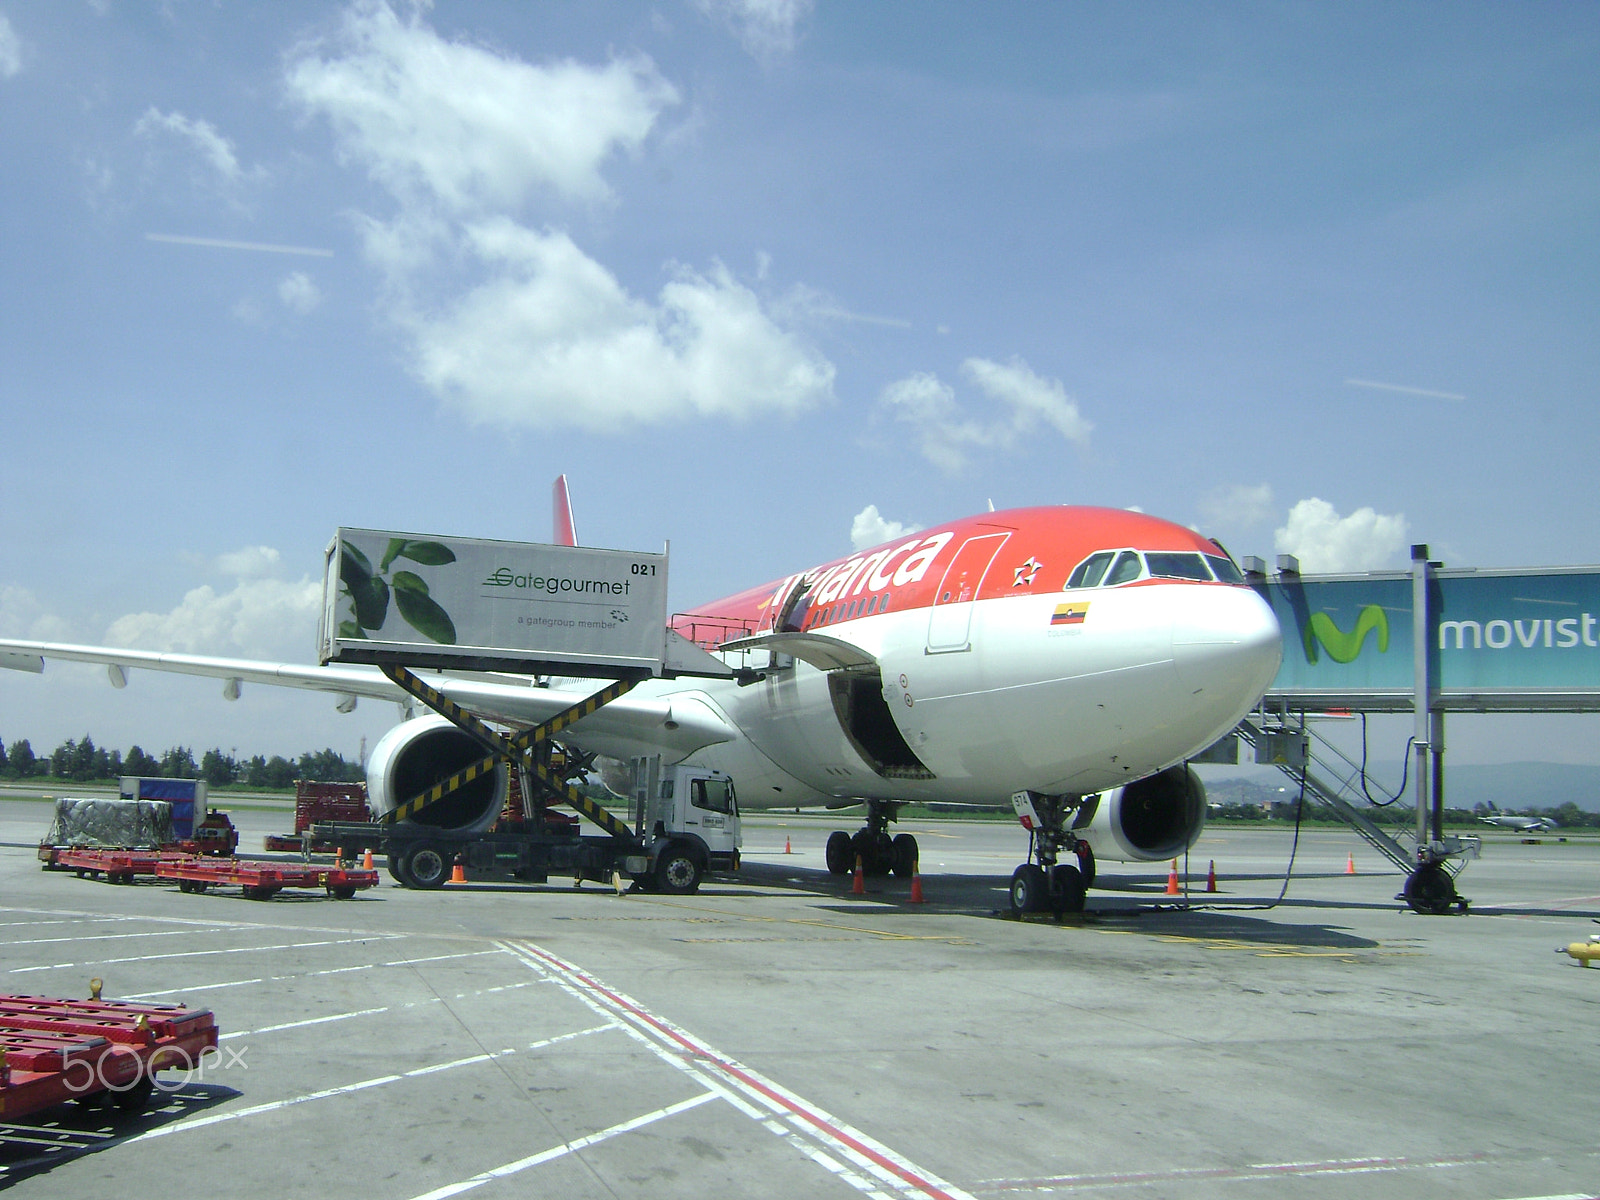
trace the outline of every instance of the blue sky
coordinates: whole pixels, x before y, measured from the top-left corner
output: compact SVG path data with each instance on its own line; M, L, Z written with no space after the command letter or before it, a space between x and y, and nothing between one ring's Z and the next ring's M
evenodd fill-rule
M1415 540L1452 565L1517 566L1600 562L1594 493L1600 198L1600 9L1587 4L838 5L779 0L605 5L0 1L0 155L5 165L0 286L0 635L310 660L320 551L338 524L516 539L547 536L549 480L566 471L586 543L672 551L673 605L687 606L840 554L888 521L919 526L984 508L1058 502L1137 506L1219 535L1237 555L1297 552L1309 570L1400 565ZM225 706L208 683L147 680L115 693L92 671L53 667L47 679L0 678L0 737L50 748L66 736L284 752L331 744L350 755L391 713L333 717L324 698L251 694ZM1461 756L1598 759L1589 723L1456 725Z

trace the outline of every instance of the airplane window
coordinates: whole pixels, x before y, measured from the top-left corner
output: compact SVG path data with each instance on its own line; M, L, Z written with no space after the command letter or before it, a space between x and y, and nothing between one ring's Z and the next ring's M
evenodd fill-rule
M856 616L856 611L861 601L852 601L846 615L846 619L852 619Z
M880 597L881 601L879 608L879 613L888 611L890 603L890 594L886 592Z
M1236 584L1243 582L1243 576L1233 562L1228 558L1210 555L1206 555L1206 560L1218 580L1225 583Z
M1210 581L1211 577L1199 553L1146 552L1145 557L1152 577Z
M1066 584L1066 588L1093 587L1098 585L1101 578L1114 556L1114 552L1106 551L1093 554L1078 565L1071 574Z
M1103 582L1103 586L1115 586L1137 579L1143 573L1143 564L1138 553L1133 551L1122 551Z

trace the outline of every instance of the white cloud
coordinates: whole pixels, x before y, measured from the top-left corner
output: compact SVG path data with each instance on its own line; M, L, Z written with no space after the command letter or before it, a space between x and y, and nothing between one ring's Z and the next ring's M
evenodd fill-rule
M286 74L289 93L305 110L330 120L344 153L391 193L398 209L392 218L358 217L366 257L388 277L388 317L410 341L411 368L427 386L474 421L503 425L567 425L598 431L688 416L745 416L760 412L795 412L831 398L835 368L771 316L757 296L717 262L704 271L676 267L653 301L635 295L560 228L535 228L514 218L518 208L543 197L590 201L609 197L601 170L612 155L637 149L678 93L643 56L590 66L567 60L535 66L478 46L442 39L420 19L420 7L403 19L386 3L366 2L349 9L335 38L297 51Z
M1273 493L1269 484L1251 486L1234 484L1214 489L1200 499L1199 508L1202 517L1213 525L1236 529L1257 525L1273 516Z
M963 364L963 372L992 398L1011 404L1015 414L1013 422L1018 434L1030 432L1037 420L1053 427L1070 441L1086 445L1093 426L1080 415L1075 401L1068 397L1061 382L1037 376L1020 358L1014 358L1007 365L980 358L969 358Z
M1364 507L1342 518L1330 503L1314 497L1299 501L1290 510L1285 526L1275 531L1274 539L1277 552L1295 555L1306 573L1352 572L1378 569L1386 565L1406 546L1408 527L1403 515L1380 515L1370 507Z
M231 185L240 182L244 175L230 141L224 137L207 121L190 119L177 111L164 115L152 105L133 127L136 135L150 137L163 132L172 134L186 142L198 153L202 160L218 174L224 182Z
M61 618L48 612L30 590L13 585L0 586L0 636L39 641L69 641L73 636L70 625Z
M1092 427L1081 415L1059 381L1039 377L1018 358L1005 365L981 358L969 358L961 365L964 374L1007 413L983 421L972 417L958 404L954 389L932 373L920 372L888 385L879 401L895 418L917 428L923 455L946 472L954 473L964 468L973 450L1013 450L1045 424L1069 440L1085 445Z
M247 546L235 551L218 555L214 562L215 570L240 579L270 577L277 573L281 560L280 552L274 548L265 546Z
M510 425L560 423L609 432L621 424L690 415L747 416L757 411L795 412L830 397L835 369L767 318L756 296L717 264L708 275L682 269L662 290L655 306L634 299L605 268L587 256L563 232L536 232L501 218L470 227L467 244L494 269L494 279L470 291L443 318L415 322L418 373L436 392L453 400L475 420Z
M311 653L322 596L322 584L304 578L296 583L270 579L241 579L231 591L219 593L207 584L189 591L178 606L165 613L148 612L125 615L112 623L105 634L107 645L163 651L306 661ZM255 548L237 553L247 557L266 548Z
M278 296L285 307L300 315L306 315L320 305L323 296L314 281L304 272L293 272L282 280L278 286Z
M797 26L811 13L814 0L695 0L696 6L704 14L718 20L731 30L744 49L754 57L766 60L792 51L798 39Z
M885 519L874 505L870 504L853 517L850 535L853 548L860 551L900 537L905 534L917 531L922 527Z
M0 14L0 78L9 78L18 74L22 68L22 44L5 14Z
M665 107L678 103L678 93L644 56L613 60L599 69L568 60L535 66L481 47L443 39L414 13L403 21L386 2L365 2L347 10L338 35L329 42L301 47L287 70L289 95L311 113L328 117L343 150L397 197L424 196L453 213L470 213L520 204L540 185L569 198L596 200L609 195L599 169L612 152L638 148Z

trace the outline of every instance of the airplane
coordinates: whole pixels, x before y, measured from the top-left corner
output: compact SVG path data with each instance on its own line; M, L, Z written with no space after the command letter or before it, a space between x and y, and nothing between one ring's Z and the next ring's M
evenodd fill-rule
M1488 805L1489 814L1477 817L1480 823L1522 832L1534 832L1558 829L1558 823L1549 818L1501 813L1491 801Z
M737 679L650 679L565 730L562 740L580 755L693 761L731 774L744 809L865 806L864 827L830 834L824 854L829 871L912 874L918 869L915 837L888 833L905 803L934 803L1014 809L1029 835L1028 860L1014 871L1009 899L1014 911L1080 910L1098 860L1160 862L1183 853L1199 837L1207 815L1203 785L1185 760L1220 739L1255 705L1281 665L1281 633L1275 617L1220 544L1178 524L1128 509L1043 506L983 513L938 525L676 614L669 628L741 670ZM0 639L0 666L39 672L47 659L105 664L113 686L124 687L133 667L222 678L224 697L237 700L246 682L335 692L341 712L363 698L397 701L405 718L379 741L368 763L369 798L376 812L388 812L480 756L477 744L438 715L414 716L410 698L372 666L279 663ZM519 728L541 722L591 694L586 681L445 672L428 680L452 700L483 719ZM471 790L415 815L418 822L492 821L504 792ZM555 543L578 544L564 475L553 486Z

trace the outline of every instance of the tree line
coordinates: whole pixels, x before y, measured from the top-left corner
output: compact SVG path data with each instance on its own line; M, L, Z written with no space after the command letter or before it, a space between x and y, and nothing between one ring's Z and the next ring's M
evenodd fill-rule
M211 786L241 785L263 788L291 788L299 780L326 782L352 782L364 779L363 764L349 762L331 748L301 754L295 761L276 755L269 758L259 754L242 760L215 748L204 751L197 762L191 748L175 745L156 757L134 744L127 753L97 746L88 734L82 740L68 739L45 757L36 753L27 738L7 744L0 738L0 777L15 779L46 777L77 782L113 781L123 776L201 779Z

